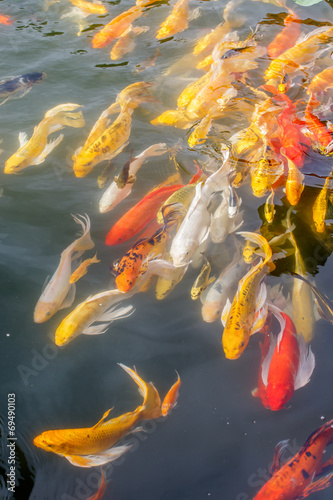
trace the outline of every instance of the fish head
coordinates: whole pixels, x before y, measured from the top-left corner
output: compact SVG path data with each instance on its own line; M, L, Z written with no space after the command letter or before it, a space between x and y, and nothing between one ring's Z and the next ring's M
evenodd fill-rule
M57 329L55 333L55 344L58 346L62 346L68 343L74 339L77 336L76 329L77 331L76 324L71 323L65 318L60 324Z
M55 302L51 302L47 303L47 302L38 301L35 308L34 313L34 322L37 323L41 323L45 322L51 318L57 311L59 308L59 304Z
M225 335L227 327L226 325L223 335L222 342L223 348L226 358L231 360L239 358L245 349L248 343L249 339L249 335L243 334L239 335L243 329L239 329L235 332L231 332L227 335Z
M46 451L50 451L56 453L66 453L66 441L61 439L59 435L58 431L50 431L46 431L34 438L33 443L36 446Z
M277 411L283 408L285 405L291 398L293 394L294 390L291 384L286 385L285 383L275 383L273 384L269 384L266 389L266 395L267 407L273 411Z
M203 304L202 309L202 317L204 321L210 323L216 321L220 318L222 313L222 309L223 309L220 303L221 302L215 301L217 302L207 302Z
M25 75L24 74L25 83L38 83L44 79L48 75L44 72L35 72L33 73L29 73Z
M138 275L137 273L127 272L125 272L118 275L115 280L116 285L119 291L123 292L127 292L131 290L134 285Z
M72 157L73 163L74 161L73 167L74 173L76 177L80 178L84 177L91 172L95 165L96 165L102 160L98 154L93 152L90 148L82 148L78 154L75 153Z
M178 267L186 265L190 262L195 251L198 247L198 243L190 238L185 238L187 239L182 239L181 244L177 244L177 240L174 238L170 251L170 255L172 259L174 266Z
M4 173L7 174L16 174L21 170L27 166L29 165L29 161L17 154L13 154L5 163Z

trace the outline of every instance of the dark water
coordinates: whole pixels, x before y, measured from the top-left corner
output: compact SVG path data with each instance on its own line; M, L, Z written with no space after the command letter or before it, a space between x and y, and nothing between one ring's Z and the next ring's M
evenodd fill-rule
M20 175L1 175L1 217L0 250L1 276L1 382L0 413L2 417L1 498L12 498L5 485L9 452L7 445L7 394L16 394L16 499L85 499L98 490L99 470L74 467L63 458L33 447L33 438L46 429L91 426L111 407L119 414L134 409L141 401L134 384L116 363L135 365L144 379L152 380L163 396L176 378L175 369L179 372L182 382L178 406L167 419L144 423L145 432L135 435L133 449L108 469L108 486L104 498L112 500L247 500L253 497L267 477L275 446L280 440L290 438L290 455L296 452L311 432L333 416L331 367L333 354L332 327L322 319L318 321L312 347L317 364L309 384L295 393L287 409L276 412L266 411L250 391L256 386L260 358L259 339L254 336L242 357L236 361L226 360L221 349L222 325L203 323L200 304L191 300L189 292L198 271L191 268L166 301L158 302L152 289L131 299L136 310L133 315L112 325L107 333L96 337L82 336L63 348L56 347L53 340L55 330L69 310L60 311L45 324L33 324L33 311L46 277L54 272L61 252L74 240L76 229L71 214L87 213L91 219L93 237L101 264L94 266L78 284L75 304L111 286L109 265L129 248L126 244L112 249L104 245L105 235L114 222L148 190L174 172L173 164L166 157L154 158L143 167L131 196L112 212L99 214L98 203L101 193L96 184L98 168L82 180L74 177L70 158L76 148L83 143L96 119L126 85L142 80L155 82L159 103L149 103L134 113L130 146L136 153L157 142L166 142L170 147L188 132L170 127L154 127L149 122L165 109L175 107L176 97L192 78L201 76L183 61L177 76L164 76L167 69L188 54L189 59L195 41L221 21L225 1L190 1L190 9L199 8L200 16L192 21L186 31L162 42L155 40L155 31L171 10L167 3L157 3L138 23L152 28L138 37L135 50L118 62L110 61L109 48L93 50L90 41L98 27L133 5L128 1L103 3L111 13L106 16L89 16L86 30L78 37L76 20L61 17L70 7L69 1L56 3L46 10L42 1L0 0L0 12L11 16L15 22L10 26L0 25L1 78L37 71L47 72L48 77L21 99L11 100L0 107L0 136L3 140L2 164L18 147L17 133L25 130L29 135L48 109L65 102L81 103L86 123L83 129L66 128L64 140L41 165L28 168ZM310 231L308 208L332 167L332 161L314 153L304 168L307 187L297 212L303 250L311 256L324 243ZM264 45L282 28L282 9L267 3L245 1L234 10L248 19L238 33L243 40L260 21ZM303 30L333 22L333 11L328 2L322 2L314 7L294 7L304 23ZM261 224L263 201L250 195L247 185L240 189L243 202L246 230L257 230ZM332 296L332 259L329 252L315 262L316 284L327 295ZM183 140L182 162L189 167L193 159L205 159L212 153L213 141L190 151ZM157 47L161 51L154 66L137 75L132 75L136 65L155 53ZM230 134L237 124L224 119L215 130L216 137ZM315 500L332 499L331 489L310 496ZM118 169L128 158L128 149L113 161ZM284 212L283 192L276 208ZM268 278L270 285L278 283L281 277Z

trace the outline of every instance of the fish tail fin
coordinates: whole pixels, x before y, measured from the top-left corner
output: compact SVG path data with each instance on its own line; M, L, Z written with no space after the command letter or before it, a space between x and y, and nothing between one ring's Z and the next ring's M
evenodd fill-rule
M81 237L77 239L74 246L73 251L81 252L87 250L92 249L95 245L91 238L90 232L91 226L90 218L87 214L75 216L77 215L72 214L74 221L82 226L82 230L83 232Z
M117 101L122 109L123 106L134 109L139 106L143 102L147 102L156 101L156 99L151 93L152 83L141 81L143 82L137 82L125 88L118 96Z
M179 393L179 389L181 384L181 380L179 375L177 371L177 377L178 377L176 382L172 385L165 397L161 406L161 410L162 416L167 416L176 405L177 403Z
M67 103L65 104L61 104L49 110L45 113L45 118L55 117L58 113L68 112L73 111L82 106L77 104L71 103Z
M199 181L203 174L202 170L196 161L194 159L194 161L196 168L196 172L193 176L189 183L190 184L194 184Z
M185 215L185 211L182 204L180 203L172 203L162 207L162 215L164 223L165 229L169 229L174 226L174 224L178 222L180 218L184 216Z
M161 402L159 394L152 382L146 383L136 372L125 365L121 363L118 363L132 378L138 385L140 394L144 397L142 405L138 407L136 411L140 411L142 419L148 419L157 418L161 416Z
M261 235L256 233L244 231L240 231L240 232L235 233L240 235L254 243L258 245L265 256L264 261L264 263L269 265L270 270L271 270L275 269L275 265L271 262L268 262L271 260L272 256L272 250L267 240Z

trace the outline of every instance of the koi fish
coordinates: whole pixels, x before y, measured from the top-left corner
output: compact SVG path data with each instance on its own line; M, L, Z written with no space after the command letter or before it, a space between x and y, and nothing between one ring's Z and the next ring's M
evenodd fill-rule
M0 99L4 99L0 105L4 104L7 100L20 98L27 94L31 89L33 85L38 83L42 81L48 74L41 72L34 72L32 73L28 73L20 76L12 77L8 77L0 81Z
M159 143L151 146L125 164L119 176L115 177L114 181L110 185L103 194L99 202L99 212L104 213L111 210L131 193L133 185L136 180L136 174L146 160L150 157L163 155L167 150L167 145L164 143Z
M59 346L63 346L82 334L89 335L97 335L105 333L110 325L113 321L127 317L134 312L132 305L116 309L116 304L131 297L135 293L134 291L130 294L125 294L116 289L102 292L90 297L81 303L67 316L62 320L55 333L55 343Z
M98 489L96 493L86 499L87 500L102 500L103 497L107 487L108 483L106 480L105 475L103 470L102 468L101 475L101 481Z
M74 221L82 226L83 234L66 248L61 254L60 262L55 272L43 291L35 307L34 314L34 323L43 323L49 319L60 309L68 307L72 304L75 296L75 284L70 284L70 277L72 273L71 267L72 261L80 257L85 251L93 248L94 244L90 236L90 220L88 216L73 216Z
M97 259L97 253L94 257L84 260L72 274L69 281L71 284L74 283L87 273L87 269L91 264L100 262L101 261Z
M315 301L317 305L320 316L324 319L332 323L333 325L333 304L331 300L325 295L320 292L316 286L303 276L291 271L290 270L290 274L296 278L306 283L311 289L315 296Z
M202 293L216 278L214 277L210 277L211 269L211 265L208 260L206 256L202 254L205 260L205 262L202 268L191 289L191 296L192 300L196 300L200 297Z
M100 15L107 14L107 10L105 6L98 2L90 2L86 0L70 0L70 1L73 5L77 7L87 15L92 14Z
M13 19L12 21L9 16L4 15L0 14L0 24L10 25L13 23Z
M146 82L138 82L128 86L120 92L115 103L114 103L102 113L92 129L85 143L82 147L77 149L72 157L73 163L73 169L76 177L83 177L89 173L95 166L102 161L111 159L121 152L127 144L131 132L132 118L131 116L135 108L141 103L152 99L150 92L151 84ZM112 125L109 115L119 110L120 108L120 113Z
M172 36L186 29L188 25L188 16L189 8L188 6L189 0L178 0L174 5L171 13L165 20L161 25L157 33L156 32L156 36L157 40Z
M271 189L271 193L267 198L266 202L265 203L264 212L266 221L270 224L273 222L275 213L274 202L274 197L275 193L273 189Z
M313 297L310 289L305 283L295 278L294 280L292 291L292 319L295 325L298 335L302 335L304 339L307 343L311 342L314 335L315 319L313 307ZM306 268L296 241L292 231L289 231L288 237L295 250L294 257L295 255L295 272L303 277L306 273ZM289 230L291 226L290 216L291 214L291 208L287 211L286 221L286 225Z
M330 469L332 465L329 459L323 463L323 454L327 445L331 444L333 439L333 419L324 424L309 436L302 448L291 458L284 465L280 466L280 459L285 449L288 445L288 441L283 441L278 444L275 450L273 464L271 471L272 476L255 496L253 500L292 500L303 499L313 493L333 485L333 472L316 480L316 477L325 472L327 465Z
M324 94L328 88L332 88L333 67L331 66L316 74L312 79L307 89L307 92L310 96L309 103L308 103L311 107L315 107L319 105L318 97Z
M155 295L157 300L164 300L182 279L184 275L187 270L188 266L178 267L169 270L169 276L158 276L156 287ZM164 255L164 259L171 263L171 258L169 253Z
M294 46L299 38L300 34L300 27L301 19L293 12L285 17L284 22L285 27L283 29L274 39L267 47L267 53L270 58L275 58L279 57L282 53Z
M222 344L225 355L228 359L236 359L240 357L249 342L250 336L260 329L264 325L267 314L267 305L265 305L266 295L266 287L260 284L264 277L271 271L275 269L275 264L271 261L272 257L272 250L266 239L259 234L247 232L239 232L240 235L259 245L265 257L246 274L239 282L237 292L232 303L228 301L222 313L222 321L224 325L224 329L222 337Z
M136 372L123 364L119 364L132 378L139 387L143 398L143 403L133 411L112 419L106 420L112 409L106 411L99 422L92 427L86 428L52 430L46 431L36 437L33 441L34 445L43 449L63 456L74 465L84 467L90 467L104 464L114 460L122 455L129 450L130 445L115 446L121 439L135 428L140 421L148 419L157 418L161 416L161 402L160 397L155 387L151 382L148 384L141 379Z
M215 243L222 243L226 239L228 235L235 232L242 226L243 222L243 217L244 211L238 213L238 208L241 202L241 198L237 200L235 207L235 214L232 216L230 216L230 211L232 207L230 203L230 196L228 191L223 189L222 194L222 198L221 202L217 208L214 212L211 219L210 230L210 234L211 240ZM232 190L231 186L228 187Z
M109 44L120 36L127 30L134 20L141 16L144 10L142 6L135 5L127 10L113 19L107 24L98 32L94 36L92 40L92 44L93 48L102 48Z
M234 239L235 247L235 252L232 260L216 280L210 287L205 295L201 295L202 309L201 311L203 320L208 323L213 322L221 318L222 311L228 299L231 299L235 294L238 282L244 275L248 269L248 266L241 257L241 255L238 241Z
M118 60L122 58L125 54L130 52L134 50L136 44L134 39L136 36L149 30L149 26L137 27L133 27L131 24L128 29L121 35L115 43L110 53L111 60Z
M182 266L189 263L197 248L208 238L211 216L207 209L209 203L214 192L221 191L229 185L228 177L230 170L229 155L229 151L222 150L223 162L222 166L207 179L203 186L200 182L196 187L196 193L186 214L171 244L170 253L175 266Z
M332 179L328 176L325 180L324 186L323 187L316 198L312 208L312 213L313 219L315 226L317 232L321 233L325 231L325 221L327 212L329 192L329 187Z
M51 142L47 142L48 135L67 126L76 128L85 126L85 122L81 111L74 113L72 112L81 106L77 104L67 103L55 107L51 109L46 113L44 118L34 129L33 136L28 140L26 133L20 131L19 136L20 147L17 152L12 155L5 163L4 173L9 174L16 174L21 170L31 165L38 165L42 163L51 152L62 140L64 136L61 134Z
M259 397L266 408L276 411L281 410L291 398L294 391L306 385L309 381L315 366L315 358L310 348L308 348L302 336L298 336L294 324L289 316L275 306L269 304L269 309L278 320L280 325L280 331L277 337L271 333L266 334L264 342L261 346L262 354L261 366L259 374L258 389L252 391L253 396Z
M182 214L181 205L178 204L166 206L163 211L164 225L156 231L152 237L141 239L126 253L117 266L116 271L116 285L119 291L124 292L128 292L133 286L138 276L146 272L148 261L159 256L165 252L166 245L170 237L170 231L178 221L178 219Z
M300 199L302 193L304 189L304 183L303 185L304 175L300 171L296 164L288 157L286 155L284 148L280 148L280 153L287 159L288 167L288 175L285 186L285 189L288 202L293 206L297 205Z
M166 201L169 197L169 196L183 186L182 184L174 184L172 185L158 187L149 192L148 194L118 220L110 230L107 235L105 241L106 245L116 245L124 242L137 234L151 221L155 218L158 210L165 200ZM201 175L201 170L200 173L194 175L189 184L195 183Z

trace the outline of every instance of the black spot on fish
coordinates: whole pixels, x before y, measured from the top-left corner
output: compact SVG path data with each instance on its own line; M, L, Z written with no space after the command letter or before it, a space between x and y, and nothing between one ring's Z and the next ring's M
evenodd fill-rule
M304 478L304 479L308 479L310 476L307 472L306 470L302 469L301 471Z
M312 456L311 452L308 451L304 454L307 454L305 455L309 457Z

